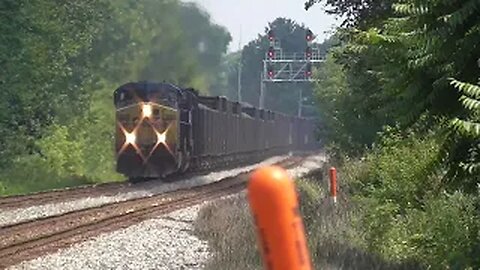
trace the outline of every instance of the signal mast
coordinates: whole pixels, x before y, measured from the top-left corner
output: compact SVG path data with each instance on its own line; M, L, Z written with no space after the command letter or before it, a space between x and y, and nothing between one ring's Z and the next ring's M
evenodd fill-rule
M267 83L310 83L316 81L312 77L312 65L321 63L325 61L319 54L319 49L313 46L313 41L315 37L313 33L310 29L307 29L305 34L306 46L305 52L301 53L297 52L293 53L283 53L280 43L275 37L274 31L271 28L267 33L267 37L270 43L263 62L263 71L261 74L260 101L259 99L260 109L265 107L264 101L266 86ZM298 117L302 115L303 99L303 90L299 87Z

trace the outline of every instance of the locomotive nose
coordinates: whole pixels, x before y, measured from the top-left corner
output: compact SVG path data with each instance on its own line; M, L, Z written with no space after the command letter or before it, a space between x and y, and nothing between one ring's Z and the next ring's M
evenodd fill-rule
M168 150L167 140L167 136L169 136L168 128L161 112L157 107L150 103L140 103L135 106L133 106L121 112L117 112L119 131L117 138L117 149L119 156L124 152L135 152L141 155L146 162L151 154L151 152L156 150L160 144L164 144Z
M163 119L165 116L160 109L155 107L148 103L145 103L140 106L142 117L137 134L137 143L139 147L142 151L147 159L152 156L154 152L159 151L163 151L167 150L171 154L173 154L168 142L169 141L168 137L171 136L173 131L170 131L170 125L167 125L167 121Z
M170 174L177 169L178 141L179 134L178 130L179 124L177 105L177 97L179 89L169 84L160 84L144 82L125 84L115 90L114 101L116 110L117 126L116 137L117 171L131 177L157 177Z

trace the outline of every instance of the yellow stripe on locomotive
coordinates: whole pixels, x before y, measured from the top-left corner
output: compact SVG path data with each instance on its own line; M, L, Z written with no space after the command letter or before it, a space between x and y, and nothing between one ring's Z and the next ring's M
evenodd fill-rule
M178 139L178 111L174 108L151 101L137 101L124 106L117 106L116 115L117 126L116 131L116 143L117 171L133 178L160 177L166 174L176 171L178 167L176 163Z
M177 135L177 110L156 103L150 102L133 105L123 108L117 110L117 144L117 156L121 154L130 145L137 150L144 161L148 161L148 157L157 149L160 144L163 144L172 155L176 155Z

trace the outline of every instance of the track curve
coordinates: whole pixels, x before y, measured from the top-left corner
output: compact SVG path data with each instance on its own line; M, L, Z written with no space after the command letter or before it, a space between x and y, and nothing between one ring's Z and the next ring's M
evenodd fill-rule
M176 210L239 192L245 188L249 173L245 172L233 177L228 177L217 182L191 188L115 203L108 204L96 207L20 223L6 226L0 228L0 268L7 267L28 259L32 259L85 240L102 233L126 227L150 218ZM293 157L276 164L288 168L293 167L301 163L303 158Z

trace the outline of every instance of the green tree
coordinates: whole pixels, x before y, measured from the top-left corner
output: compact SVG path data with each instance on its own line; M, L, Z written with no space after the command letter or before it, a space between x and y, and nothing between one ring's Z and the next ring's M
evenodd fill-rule
M211 89L210 94L215 95L222 95L227 97L231 100L238 100L238 77L240 65L241 57L241 51L237 51L228 54L224 56L221 64L218 73L217 83L214 84Z
M0 3L0 11L2 15L0 19L1 26L0 31L2 38L0 49L0 61L2 68L0 75L0 168L8 165L16 155L23 153L31 153L36 151L35 142L41 135L43 128L59 119L66 119L78 114L88 106L87 98L88 94L87 89L82 87L83 81L89 79L88 67L80 65L83 56L95 37L99 32L99 27L105 19L105 4L101 1L84 1L80 3L67 3L55 1L7 1Z
M192 52L194 59L197 59L198 71L205 80L204 91L208 92L212 92L221 87L222 76L223 58L226 52L227 46L232 39L230 33L223 27L212 22L208 13L199 8L196 4L190 3L183 3L179 11L180 15L179 19L182 26L182 38L187 46L188 50Z
M352 91L364 96L351 104L358 112L351 114L351 118L370 119L372 113L381 119L375 120L372 132L380 131L381 125L395 120L405 127L411 126L425 113L433 116L450 117L461 111L458 95L448 83L448 78L454 77L467 81L474 81L476 77L476 61L480 56L479 52L472 49L480 37L477 33L479 21L471 11L475 9L477 1L452 1L447 4L434 1L427 1L423 4L418 4L414 1L405 1L400 4L391 5L390 1L379 1L385 5L390 5L395 14L387 19L367 24L368 28L364 29L352 26L338 32L344 44L335 54L336 61L345 69L347 80ZM350 3L353 10L356 4L344 0L344 4Z
M215 83L221 63L221 57L225 53L230 37L226 30L210 22L209 16L193 5L172 1L144 0L140 1L116 0L84 1L80 3L66 3L59 1L13 1L7 0L0 3L2 41L0 47L2 70L0 74L0 180L4 193L13 193L76 184L87 181L93 182L121 179L114 172L113 134L115 125L112 93L114 89L125 82L143 80L166 81L185 86L194 86L208 93L209 86ZM192 50L192 44L198 44L201 38L206 39L205 50ZM30 179L21 182L17 179Z
M350 26L369 27L372 23L376 23L386 19L393 14L391 6L396 0L383 0L381 1L375 0L309 0L305 2L305 9L307 10L317 3L323 3L330 8L325 11L328 13L342 16L343 20L342 26Z
M457 181L451 181L455 187L462 187L466 192L473 193L479 193L478 186L480 183L480 86L462 82L452 79L451 83L461 94L460 100L465 110L465 113L462 118L456 117L452 120L451 125L453 132L446 143L447 161L450 165L450 170L448 176Z
M478 93L478 80L480 51L476 49L480 41L480 18L476 12L480 6L479 0L457 1L414 0L378 1L327 0L309 2L322 2L334 13L349 18L337 34L343 43L333 51L331 60L321 67L317 75L321 80L315 91L324 107L322 113L328 126L328 137L345 152L366 156L357 163L362 165L361 174L352 176L351 188L362 209L361 229L365 234L367 248L383 257L394 260L416 260L431 269L477 269L480 265L478 223L479 178ZM396 126L397 132L389 133L390 128L382 125ZM367 147L372 150L362 152Z

